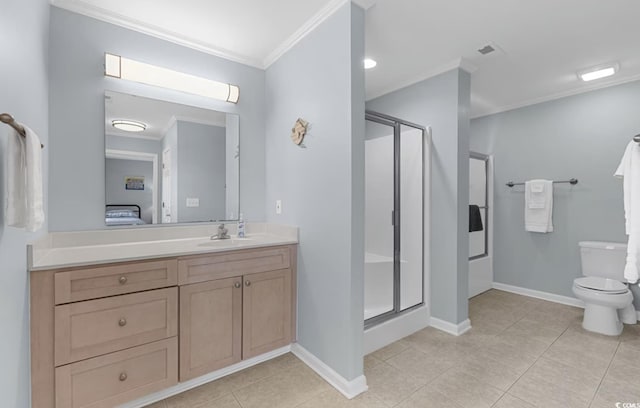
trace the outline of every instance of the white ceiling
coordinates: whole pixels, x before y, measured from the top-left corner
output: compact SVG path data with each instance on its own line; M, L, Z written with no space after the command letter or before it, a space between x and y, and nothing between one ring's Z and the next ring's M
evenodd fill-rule
M368 99L448 68L457 58L464 57L478 68L472 75L472 117L500 111L586 90L590 87L597 87L622 81L640 78L640 0L545 0L525 1L503 0L381 0L367 12L367 55L378 60L378 67L367 72L367 93ZM612 61L620 62L620 73L612 78L585 84L578 79L576 71ZM482 56L475 51L488 42L495 42L505 54Z
M640 78L640 0L542 0L530 1L494 0L357 0L361 5L372 6L367 10L366 45L367 56L378 60L378 66L366 74L367 99L375 97L458 66L461 60L477 68L472 75L472 116L479 116ZM150 34L246 64L265 68L341 4L344 0L183 0L179 2L166 0L51 0L54 5ZM618 62L621 70L615 77L586 84L578 80L576 71L609 62ZM504 51L482 57L475 50L492 41Z
M226 114L221 112L147 98L117 92L107 91L105 95L105 133L110 135L158 140L162 139L171 125L177 120L181 120L196 123L226 127ZM145 131L140 133L122 131L112 126L112 120L131 120L144 123L147 127Z

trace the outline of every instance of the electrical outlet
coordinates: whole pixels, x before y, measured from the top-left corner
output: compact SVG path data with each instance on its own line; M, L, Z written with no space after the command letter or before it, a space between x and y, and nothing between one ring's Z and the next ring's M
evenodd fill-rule
M192 208L197 207L199 207L199 198L187 198L186 201L186 207Z
M280 200L276 200L276 214L282 214L282 201Z

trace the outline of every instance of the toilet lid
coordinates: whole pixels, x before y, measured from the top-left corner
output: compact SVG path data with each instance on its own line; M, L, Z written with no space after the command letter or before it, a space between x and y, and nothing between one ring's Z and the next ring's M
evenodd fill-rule
M621 282L612 279L597 277L584 277L575 279L575 284L583 288L605 292L614 294L617 293L623 293L628 290L626 285Z

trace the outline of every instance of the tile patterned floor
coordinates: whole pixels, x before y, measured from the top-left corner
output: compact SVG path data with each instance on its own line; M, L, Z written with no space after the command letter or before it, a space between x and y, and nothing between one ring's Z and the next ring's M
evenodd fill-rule
M352 400L345 399L293 355L286 355L152 405L152 408L359 408L480 408L484 407L505 408L614 408L618 402L640 403L640 325L627 326L620 337L603 336L585 332L581 327L582 310L496 290L492 290L470 300L471 331L459 337L451 336L429 327L365 357L365 373L369 386L368 392Z

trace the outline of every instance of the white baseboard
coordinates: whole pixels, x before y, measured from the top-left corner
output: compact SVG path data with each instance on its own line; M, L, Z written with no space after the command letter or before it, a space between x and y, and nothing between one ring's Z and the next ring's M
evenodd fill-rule
M347 398L351 399L368 390L365 376L362 375L350 381L343 377L303 347L295 342L291 347L291 352L295 355L337 390Z
M515 286L494 282L493 283L493 289L501 290L530 297L536 298L552 302L582 308L584 308L584 302L576 298L559 295ZM640 310L637 310L637 319L640 323Z
M447 333L455 336L459 336L463 334L471 329L471 323L469 319L467 319L460 323L456 324L451 323L437 318L431 317L430 320L430 326Z
M366 355L412 334L429 326L430 316L428 307L423 306L380 324L379 324L364 331L364 354Z
M582 308L584 308L584 303L580 300L576 298L549 293L515 286L494 282L492 286L496 289L517 294L562 304Z
M146 396L119 406L118 408L140 408L181 393L231 374L261 363L292 351L292 346L290 345L278 349L224 368L205 375L176 385L166 389Z

